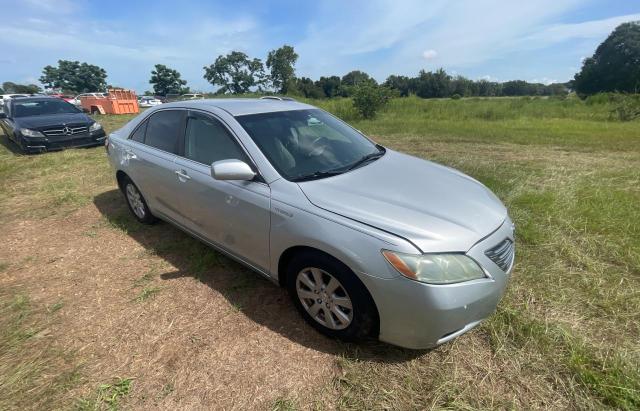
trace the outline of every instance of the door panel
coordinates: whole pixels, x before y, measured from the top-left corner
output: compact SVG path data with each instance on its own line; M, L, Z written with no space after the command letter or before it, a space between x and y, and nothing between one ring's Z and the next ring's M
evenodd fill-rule
M180 180L176 174L175 162L176 154L180 152L186 115L186 110L159 110L146 119L132 134L127 143L124 156L128 164L127 169L131 178L141 191L152 211L162 214L180 223L184 222L182 203L178 192Z
M180 198L176 191L180 189L179 182L175 173L175 155L158 150L129 140L128 145L125 149L125 155L129 161L128 173L143 195L152 211L159 212L179 222L183 221Z
M184 205L186 226L191 230L268 273L269 265L270 194L268 185L255 181L221 181L213 179L210 174L210 164L216 161L230 159L237 159L247 162L251 161L235 138L223 124L212 116L196 112L189 112L184 139L184 157L177 157L175 161L181 187L180 194Z
M268 273L269 265L270 194L270 189L266 184L253 182L217 181L210 176L210 167L179 157L176 160L176 169L190 177L181 182L179 191L184 205L185 212L183 217L187 228L261 269Z

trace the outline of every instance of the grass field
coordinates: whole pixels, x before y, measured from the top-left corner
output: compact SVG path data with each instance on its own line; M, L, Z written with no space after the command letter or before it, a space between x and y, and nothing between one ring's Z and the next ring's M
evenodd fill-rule
M103 148L73 150L34 156L19 155L4 136L0 150L0 368L0 409L30 408L115 409L196 408L321 409L484 409L489 408L640 409L640 122L615 121L607 104L588 105L574 99L499 99L427 100L394 99L375 120L357 120L348 100L316 101L388 147L455 167L485 183L505 202L517 227L518 252L511 284L495 315L473 331L432 351L409 351L382 344L349 345L326 339L300 321L283 291L165 224L143 228L131 218L115 185ZM127 121L129 117L103 116L99 119L110 131Z

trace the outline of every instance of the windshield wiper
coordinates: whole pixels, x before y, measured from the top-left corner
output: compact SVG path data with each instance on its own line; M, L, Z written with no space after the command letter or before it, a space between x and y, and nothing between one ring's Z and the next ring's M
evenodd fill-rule
M386 150L383 146L376 145L379 151L365 155L354 163L346 167L331 170L323 171L316 171L311 174L297 177L290 180L296 182L300 182L313 180L338 175L354 169L366 163L375 159L379 158L385 154Z
M349 171L359 167L368 162L381 157L385 154L386 150L381 146L377 146L379 150L379 151L365 155L354 163L349 166L345 171Z
M342 170L329 170L325 171L317 171L311 174L306 175L293 178L291 181L296 182L300 182L313 180L341 174L345 171Z

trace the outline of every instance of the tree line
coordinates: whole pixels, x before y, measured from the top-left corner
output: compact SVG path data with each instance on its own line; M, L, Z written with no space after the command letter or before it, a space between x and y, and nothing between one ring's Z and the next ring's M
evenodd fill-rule
M209 65L203 67L205 79L216 88L216 94L239 94L272 92L315 98L354 97L359 88L374 90L383 97L416 95L421 98L519 96L544 96L563 95L574 89L581 97L601 92L615 92L636 93L640 91L640 22L632 22L619 25L596 50L593 56L585 60L581 69L570 82L545 85L518 80L503 82L484 80L472 80L462 76L452 76L442 69L431 71L422 70L414 77L391 75L381 84L364 71L354 70L342 76L334 75L321 77L315 81L306 77L295 77L295 66L298 56L293 47L288 45L269 51L265 62L237 50L219 56ZM57 67L46 66L39 80L48 89L56 89L71 93L101 91L108 87L106 82L107 74L103 68L83 62L60 60ZM190 89L178 71L158 63L152 71L149 83L153 86L153 93L157 95L180 94L188 93ZM31 93L41 90L37 85L21 85L5 81L0 92Z

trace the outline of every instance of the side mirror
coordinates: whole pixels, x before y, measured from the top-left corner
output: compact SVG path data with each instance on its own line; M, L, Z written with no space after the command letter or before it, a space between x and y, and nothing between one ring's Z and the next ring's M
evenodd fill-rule
M211 166L211 176L217 180L233 180L248 181L253 179L256 174L248 164L240 160L234 159L230 159L228 160L222 160L214 162Z

